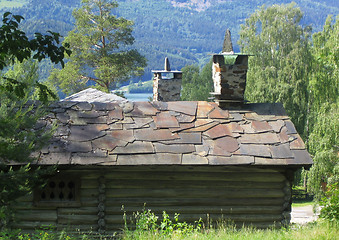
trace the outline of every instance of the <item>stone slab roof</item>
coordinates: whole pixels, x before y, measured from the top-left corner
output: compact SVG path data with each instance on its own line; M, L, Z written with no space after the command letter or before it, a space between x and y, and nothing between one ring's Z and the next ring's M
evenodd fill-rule
M61 101L51 107L50 113L44 120L46 124L57 123L58 127L50 143L40 152L37 164L42 165L58 164L63 165L157 165L161 164L170 165L256 165L310 167L312 162L303 142L281 104L246 104L238 109L221 109L214 103L200 101L196 102L130 102L126 101L110 103Z

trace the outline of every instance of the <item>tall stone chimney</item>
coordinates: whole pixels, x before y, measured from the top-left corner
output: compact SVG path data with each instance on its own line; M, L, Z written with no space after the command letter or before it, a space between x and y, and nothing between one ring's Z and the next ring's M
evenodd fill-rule
M153 74L154 74L153 83L153 101L162 101L166 102L171 101L179 101L180 99L180 95L182 79L182 72L180 71L171 71L170 64L168 58L166 57L165 59L164 70L152 70Z
M216 101L221 107L236 103L240 104L244 102L244 95L246 84L246 80L248 65L248 55L244 54L238 54L234 53L231 40L231 34L229 30L227 30L225 36L222 53L217 54L213 54L212 76L213 80L214 88L214 92L210 94L214 96L215 103ZM236 56L234 64L225 64L225 56Z

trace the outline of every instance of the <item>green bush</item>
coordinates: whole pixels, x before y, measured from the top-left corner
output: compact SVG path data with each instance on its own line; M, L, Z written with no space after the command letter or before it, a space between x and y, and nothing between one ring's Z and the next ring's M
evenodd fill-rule
M129 229L126 218L126 214L124 214L125 226L124 237L128 239L132 239L139 238L135 236L138 236L144 232L148 232L154 234L158 236L170 236L174 234L186 235L190 235L196 232L201 231L203 223L201 219L193 224L189 224L185 222L179 222L179 214L176 212L171 220L170 216L164 211L163 211L161 220L159 221L160 217L156 216L150 209L146 210L145 209L141 212L137 212L133 214L133 219L134 217L135 223L132 219L132 223L136 225L132 227L136 230L133 231Z
M338 184L336 183L337 184L330 185L325 195L320 202L320 203L323 207L320 213L320 217L328 220L332 222L334 221L338 222L339 220L339 193Z

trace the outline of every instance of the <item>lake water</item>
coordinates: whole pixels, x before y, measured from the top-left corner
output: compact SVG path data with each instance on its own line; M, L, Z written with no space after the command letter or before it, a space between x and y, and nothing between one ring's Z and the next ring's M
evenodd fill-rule
M130 101L138 102L145 101L149 101L149 97L153 98L153 93L126 93L124 94L126 98Z

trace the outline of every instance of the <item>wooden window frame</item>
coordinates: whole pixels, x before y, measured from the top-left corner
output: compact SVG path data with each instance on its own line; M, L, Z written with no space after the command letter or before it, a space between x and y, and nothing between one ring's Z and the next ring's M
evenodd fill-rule
M34 190L34 206L39 207L81 207L80 196L80 192L81 184L80 177L76 175L69 175L59 174L56 176L52 177L47 180L45 187ZM73 198L69 200L64 194L72 194ZM45 200L42 196L44 192L47 196ZM61 198L59 197L61 193L65 196ZM69 190L71 187L73 183L73 190ZM53 192L53 198L48 197L48 194L50 197Z

